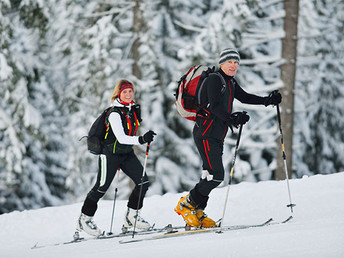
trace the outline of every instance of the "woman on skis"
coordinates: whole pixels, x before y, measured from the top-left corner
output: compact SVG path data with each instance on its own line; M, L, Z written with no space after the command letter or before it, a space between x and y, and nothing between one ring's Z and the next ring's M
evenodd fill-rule
M135 145L144 144L153 141L155 133L151 130L147 132L142 136L135 136L141 121L140 110L140 106L133 101L134 95L134 84L127 80L120 80L116 85L111 99L112 105L107 118L107 123L110 128L106 137L102 154L99 155L99 168L96 182L94 186L87 195L82 207L80 215L77 222L77 232L82 231L94 236L99 236L102 232L93 221L93 217L97 209L97 202L104 196L110 185L118 169L120 169L133 180L135 186L128 200L124 221L124 227L128 228L133 227L136 219L136 227L140 229L146 229L150 228L150 224L140 216L140 211L143 205L143 200L148 189L149 183L147 175L145 174L141 183L141 179L143 172L143 167L134 152L132 147ZM142 188L141 197L140 194L140 188Z

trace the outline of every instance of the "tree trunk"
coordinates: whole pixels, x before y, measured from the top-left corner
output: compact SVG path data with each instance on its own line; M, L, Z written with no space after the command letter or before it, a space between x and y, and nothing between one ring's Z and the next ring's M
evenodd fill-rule
M284 86L281 91L282 97L283 99L281 105L281 118L284 144L286 156L288 172L288 177L291 178L292 174L292 153L294 106L294 90L296 66L297 48L297 30L299 7L299 0L284 0L284 7L286 14L284 21L284 26L285 36L282 41L282 58L286 61L281 67L281 79L283 82ZM286 178L281 146L280 139L278 139L277 158L277 168L275 174L275 179L282 180Z
M141 79L142 76L141 71L139 64L140 53L139 52L139 48L141 44L140 40L140 36L143 26L143 20L142 13L140 5L140 0L135 0L134 12L133 19L133 32L135 38L134 41L132 48L132 52L133 64L132 68L133 74L136 78Z

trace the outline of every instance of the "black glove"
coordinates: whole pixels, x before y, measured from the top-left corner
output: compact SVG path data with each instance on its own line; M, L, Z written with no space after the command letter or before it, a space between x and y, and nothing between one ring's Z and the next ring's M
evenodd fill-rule
M265 101L264 105L267 106L272 105L276 105L281 103L282 97L280 93L276 90L274 91L272 91L266 98L265 96Z
M144 136L139 136L139 140L138 138L140 144L143 144L148 142L149 143L153 141L154 135L156 135L156 133L151 130L150 130L143 135Z
M236 112L232 114L231 114L228 122L230 126L233 126L237 128L241 125L242 125L249 121L250 117L249 116L246 112Z

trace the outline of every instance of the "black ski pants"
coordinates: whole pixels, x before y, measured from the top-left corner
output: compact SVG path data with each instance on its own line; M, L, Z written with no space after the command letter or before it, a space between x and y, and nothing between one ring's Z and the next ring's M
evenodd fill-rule
M196 124L193 131L194 141L199 152L202 160L202 168L206 175L203 175L199 182L190 192L190 197L192 202L196 204L197 208L203 209L206 207L210 192L220 184L224 179L224 169L222 160L223 150L223 141L210 137L202 137L202 132Z
M127 206L133 209L142 208L143 204L143 200L149 186L148 178L146 174L144 175L142 183L142 191L140 201L139 196L140 191L143 168L140 162L132 150L131 152L123 154L101 154L99 157L99 168L96 182L94 186L88 194L84 202L82 209L82 213L88 216L94 216L97 209L97 204L100 198L102 198L110 186L115 176L118 169L119 168L128 176L132 179L135 184L135 187L132 192L129 198Z

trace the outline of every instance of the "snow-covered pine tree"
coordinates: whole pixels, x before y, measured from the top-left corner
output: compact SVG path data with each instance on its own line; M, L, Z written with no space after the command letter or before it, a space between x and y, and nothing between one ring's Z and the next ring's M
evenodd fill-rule
M44 66L40 59L45 54L40 50L44 45L44 39L47 31L48 19L48 7L40 5L40 1L32 1L24 3L16 2L7 3L1 2L1 27L5 29L1 31L1 90L0 95L2 99L1 104L1 128L0 132L1 146L0 158L1 176L5 183L1 185L1 205L0 212L6 212L14 210L20 210L58 204L64 197L65 183L64 162L61 163L63 144L58 143L62 133L57 129L58 125L55 121L58 117L58 112L55 108L56 104L51 89L47 84L44 74Z
M67 202L83 198L94 182L97 169L97 159L87 152L85 143L78 141L88 130L95 118L108 104L114 85L118 79L128 78L137 85L137 101L142 105L144 122L140 132L150 129L156 130L158 135L151 148L147 171L153 183L149 195L189 190L200 177L200 160L191 135L193 123L185 120L176 114L173 95L177 80L192 64L217 64L219 51L226 47L238 47L242 56L242 60L238 75L239 82L247 91L262 95L281 86L279 78L283 10L281 1L260 0L240 1L220 1L172 0L160 2L140 1L145 26L140 36L141 44L137 64L141 69L141 77L133 76L133 63L132 48L135 37L133 33L133 1L108 2L65 0L52 0L42 5L42 1L6 1L0 1L0 98L0 212L53 205L63 199ZM298 177L308 173L342 170L343 134L338 128L342 128L343 70L343 51L340 47L343 40L343 17L341 13L344 5L338 0L325 1L307 0L301 2L299 51L296 96L295 140L294 149L294 170ZM246 125L234 176L236 181L250 181L270 179L274 168L275 139L278 135L274 108L242 106L238 101L235 108L248 111L251 116L250 124ZM235 135L226 139L224 162L228 166L232 158L230 151L235 143ZM120 194L126 198L128 181L121 179Z
M344 7L343 1L332 0L328 1L309 0L300 2L300 11L299 40L298 51L299 59L297 72L296 97L296 109L300 111L295 118L295 132L296 142L302 143L296 145L294 158L297 174L299 177L305 174L332 173L344 170L344 162L342 156L344 149L344 133L340 128L344 128L343 119L343 105L344 95L343 86L344 80L343 76L344 72L344 52L342 47L344 42L343 25L344 20L342 11Z

